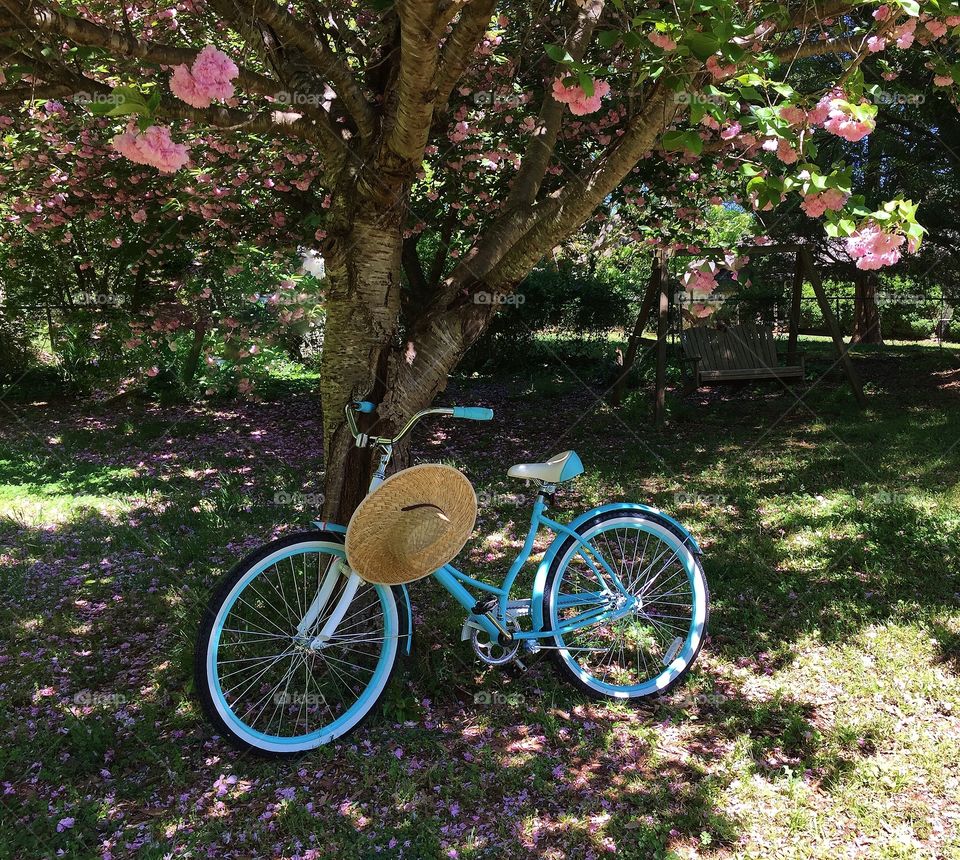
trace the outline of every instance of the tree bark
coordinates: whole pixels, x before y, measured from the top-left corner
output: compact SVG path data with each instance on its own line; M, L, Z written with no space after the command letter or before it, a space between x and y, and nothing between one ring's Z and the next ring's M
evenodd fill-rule
M870 273L858 271L855 281L855 304L851 343L883 344L880 315L876 297L876 280Z
M618 372L618 376L607 401L613 406L617 406L621 403L626 390L628 377L635 363L644 330L648 321L658 294L658 288L654 272L651 273L633 331L628 340L627 350L622 367Z
M344 419L344 407L353 400L381 401L387 389L385 374L389 354L395 343L399 318L402 241L401 211L397 206L384 211L361 202L354 210L346 190L339 206L348 214L344 228L328 238L324 251L328 284L327 311L320 386L323 409L324 450L326 473L324 516L345 522L365 493L372 467L372 451L356 449ZM376 414L377 432L385 435L389 429L381 409Z

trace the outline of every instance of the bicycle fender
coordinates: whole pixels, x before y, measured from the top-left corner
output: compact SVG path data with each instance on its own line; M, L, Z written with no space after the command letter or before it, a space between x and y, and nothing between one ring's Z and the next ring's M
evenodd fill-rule
M407 612L408 628L406 634L406 653L409 657L412 649L413 633L413 619L412 608L407 585L393 586L401 589ZM311 523L321 531L331 533L342 543L347 531L347 527L340 524L327 521L318 520Z
M703 555L699 545L689 531L673 518L658 509L644 504L619 502L606 504L582 513L567 526L575 531L596 515L620 510L644 512L659 520L685 542L696 556ZM546 580L555 558L567 536L561 533L556 536L547 549L537 571L534 582L531 603L533 628L538 631L544 630L543 607L543 599Z

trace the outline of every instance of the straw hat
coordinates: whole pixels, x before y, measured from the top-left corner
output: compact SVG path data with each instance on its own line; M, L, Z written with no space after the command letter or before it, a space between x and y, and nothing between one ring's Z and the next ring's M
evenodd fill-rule
M460 472L452 467L436 464L425 464L402 470L389 477L360 504L349 522L346 539L346 555L351 568L366 582L389 585L404 584L423 578L453 559L463 547L472 532L477 517L477 498L470 481Z

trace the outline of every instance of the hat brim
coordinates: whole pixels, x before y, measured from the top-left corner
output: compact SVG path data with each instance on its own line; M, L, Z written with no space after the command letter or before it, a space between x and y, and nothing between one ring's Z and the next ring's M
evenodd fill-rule
M427 576L453 559L465 545L476 523L477 499L472 485L465 475L452 467L439 464L426 464L402 470L391 476L361 502L351 518L346 535L346 555L351 568L365 581L377 584L394 585L409 583ZM436 526L434 539L427 546L412 554L396 536L404 527L404 510L418 506L432 506L442 511L442 525Z

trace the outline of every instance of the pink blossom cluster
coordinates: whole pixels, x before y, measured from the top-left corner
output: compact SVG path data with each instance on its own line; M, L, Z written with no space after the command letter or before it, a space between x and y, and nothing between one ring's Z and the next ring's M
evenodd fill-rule
M734 74L737 70L736 64L729 64L725 65L721 63L716 55L712 55L707 60L705 64L706 69L710 72L714 79L717 80L728 77Z
M844 207L849 195L837 189L828 189L822 192L807 194L801 204L801 208L808 216L816 218L821 216L827 211L838 211Z
M568 87L560 77L553 81L552 94L556 100L569 106L571 113L580 116L596 112L601 106L601 99L610 93L610 85L604 80L593 80L593 95L588 97L582 87L576 84Z
M239 74L239 68L228 56L211 45L207 45L200 52L190 69L184 63L175 68L170 80L170 88L174 95L191 106L198 108L208 108L214 99L227 100L233 96L234 90L231 80Z
M650 42L661 49L666 52L670 52L676 49L677 44L668 34L659 32L655 30L648 34L648 38Z
M896 41L897 47L904 50L910 48L914 42L917 23L917 19L912 17L901 24L893 31L891 35Z
M825 130L850 142L860 141L874 130L876 124L872 119L860 120L855 119L844 107L841 99L829 96L824 98L808 116L811 122L817 124L822 123Z
M797 151L786 138L769 138L762 143L762 148L766 151L775 152L779 160L783 163L788 165L797 162L798 158Z
M183 167L189 160L189 149L188 145L173 143L169 127L152 125L140 133L131 122L124 132L114 137L112 143L115 150L134 163L152 166L164 173L172 173Z
M685 288L688 292L707 295L714 291L717 287L716 275L717 265L704 260L698 260L691 263L682 278Z
M848 254L856 261L856 268L863 270L872 270L895 264L901 257L900 247L906 239L902 234L884 232L879 226L871 223L861 228L848 237L846 245Z
M779 113L780 117L792 125L801 125L805 120L807 115L805 111L799 106L787 104L780 108Z

